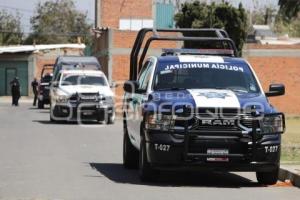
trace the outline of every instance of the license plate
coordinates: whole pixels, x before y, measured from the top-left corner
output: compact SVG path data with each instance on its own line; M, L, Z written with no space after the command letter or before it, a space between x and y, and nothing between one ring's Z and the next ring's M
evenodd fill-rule
M209 162L228 162L230 158L226 157L229 153L229 150L227 149L207 149L207 153L208 155L221 156L219 157L208 157L207 160Z
M207 158L207 161L210 162L229 162L229 158Z
M80 98L83 100L94 100L97 98L94 96L81 96Z
M228 149L207 149L207 154L212 155L216 155L225 156L229 154L229 153Z

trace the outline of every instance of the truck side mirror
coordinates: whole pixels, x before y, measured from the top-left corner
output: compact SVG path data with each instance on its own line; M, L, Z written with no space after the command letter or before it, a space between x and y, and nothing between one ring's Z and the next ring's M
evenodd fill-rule
M125 92L130 93L135 93L139 87L139 83L136 81L126 81L124 84L123 88Z
M268 97L279 96L286 94L285 93L285 86L282 84L271 84L269 87L269 91L264 94Z

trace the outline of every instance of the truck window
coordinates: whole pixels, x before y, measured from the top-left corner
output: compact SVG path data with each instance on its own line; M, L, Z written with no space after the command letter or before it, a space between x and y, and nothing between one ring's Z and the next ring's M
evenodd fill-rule
M145 72L145 76L143 81L142 84L141 86L140 84L140 89L145 90L146 90L149 83L151 77L151 73L153 68L153 63L151 62L150 61L146 68Z
M260 92L257 82L254 77L251 71L247 65L230 64L200 63L170 63L166 64L161 64L158 71L156 72L154 82L154 90L164 90L172 88L199 89L199 88L208 89L228 89L232 90L236 92L255 93Z

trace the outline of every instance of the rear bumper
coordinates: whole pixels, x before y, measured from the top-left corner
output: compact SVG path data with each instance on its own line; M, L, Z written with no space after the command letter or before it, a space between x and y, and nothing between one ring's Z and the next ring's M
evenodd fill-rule
M190 142L188 148L186 147L186 143L183 138L176 137L171 133L156 131L146 131L146 144L148 160L153 168L167 170L187 170L185 169L194 170L206 170L229 171L268 171L274 169L279 166L280 156L280 136L278 135L267 138L263 138L258 141L254 153L251 145L248 141L243 141L243 139L231 138L196 139L197 141ZM230 154L221 156L208 154L207 149L227 149ZM272 146L277 146L275 152L266 152L266 148L268 149Z

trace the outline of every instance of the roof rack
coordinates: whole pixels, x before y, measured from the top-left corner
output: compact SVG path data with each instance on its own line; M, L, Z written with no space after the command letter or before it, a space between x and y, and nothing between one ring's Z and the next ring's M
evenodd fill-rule
M204 43L211 42L211 43L215 42L219 42L223 45L224 49L229 49L224 47L228 45L233 52L233 56L238 56L238 52L234 42L228 36L227 32L221 29L188 29L158 29L155 31L149 28L142 28L138 33L133 47L131 52L130 59L130 80L136 80L138 72L141 68L146 55L150 45L152 41L187 41ZM160 36L159 33L182 33L183 36ZM145 43L144 42L146 34L153 31L153 35L147 39ZM143 44L145 44L140 59L139 56L140 52ZM213 54L216 55L224 55L222 54Z

